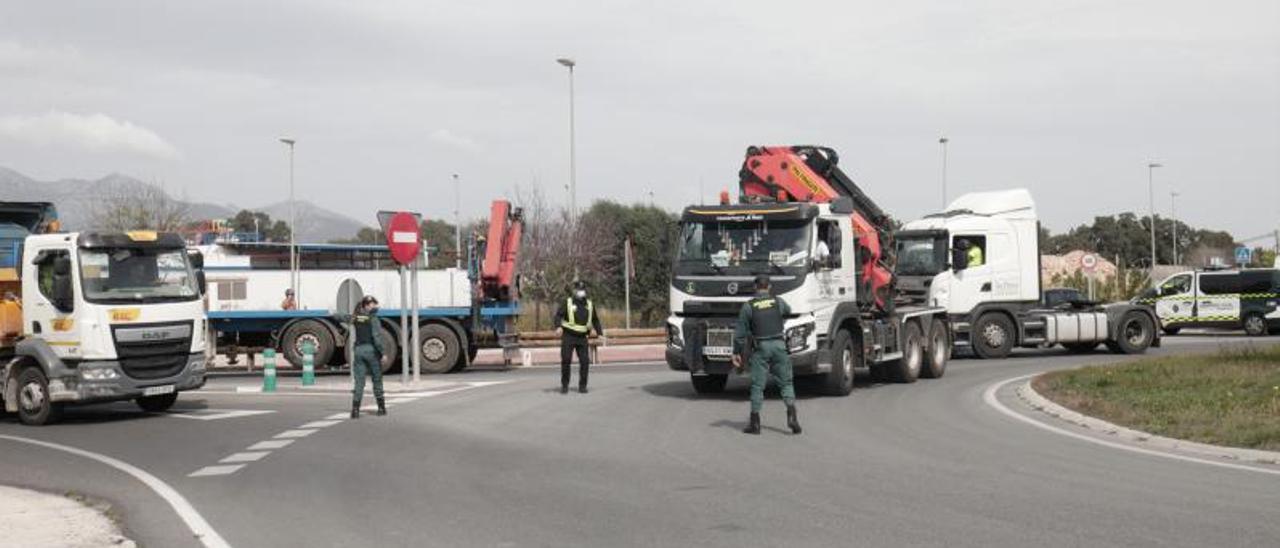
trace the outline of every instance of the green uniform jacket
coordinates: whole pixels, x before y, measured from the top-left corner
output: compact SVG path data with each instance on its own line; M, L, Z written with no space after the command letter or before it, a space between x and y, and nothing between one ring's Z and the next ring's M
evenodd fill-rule
M791 309L784 299L773 297L766 293L758 293L751 300L743 304L739 314L734 336L734 354L743 354L751 338L757 339L774 338L781 339L783 335L783 324L785 317L791 315ZM756 308L760 308L762 314L774 306L778 307L776 319L770 318L768 322L775 325L763 325L759 322L755 322ZM770 331L766 333L761 330Z

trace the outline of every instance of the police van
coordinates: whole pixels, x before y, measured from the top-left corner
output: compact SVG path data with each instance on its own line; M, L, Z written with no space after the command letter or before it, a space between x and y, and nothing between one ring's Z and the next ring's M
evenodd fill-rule
M1156 289L1150 289L1134 301L1153 306L1165 333L1172 335L1184 328L1197 327L1243 329L1249 336L1260 336L1269 333L1280 333L1280 269L1244 269L1240 270L1208 270L1184 272L1172 275L1161 282Z

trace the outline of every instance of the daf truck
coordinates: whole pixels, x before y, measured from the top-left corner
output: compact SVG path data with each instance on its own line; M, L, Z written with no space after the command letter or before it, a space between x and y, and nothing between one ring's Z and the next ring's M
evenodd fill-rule
M201 297L203 281L200 258L187 252L185 240L175 234L150 232L60 232L54 205L42 202L0 202L0 395L6 412L16 412L22 424L42 425L56 420L65 405L134 400L144 411L161 412L173 406L180 392L200 388L205 382L206 321Z

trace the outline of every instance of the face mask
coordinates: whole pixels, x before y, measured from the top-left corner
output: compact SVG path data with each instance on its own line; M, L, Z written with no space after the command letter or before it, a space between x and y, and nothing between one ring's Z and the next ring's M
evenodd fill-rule
M586 291L584 290L576 290L574 293L575 298L581 299L585 299L586 297Z

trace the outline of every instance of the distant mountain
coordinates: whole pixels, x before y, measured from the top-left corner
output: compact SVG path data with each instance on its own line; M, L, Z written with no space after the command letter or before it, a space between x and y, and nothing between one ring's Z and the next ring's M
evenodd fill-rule
M54 203L64 226L70 230L87 229L92 221L95 206L106 198L131 193L153 185L126 175L112 174L96 180L66 179L55 181L37 181L9 168L0 167L0 201L46 201ZM335 239L352 237L364 224L351 218L300 200L297 205L298 225L296 229L299 242L325 242ZM191 220L222 219L233 217L241 209L264 211L274 219L288 220L288 203L284 202L257 208L187 201Z

